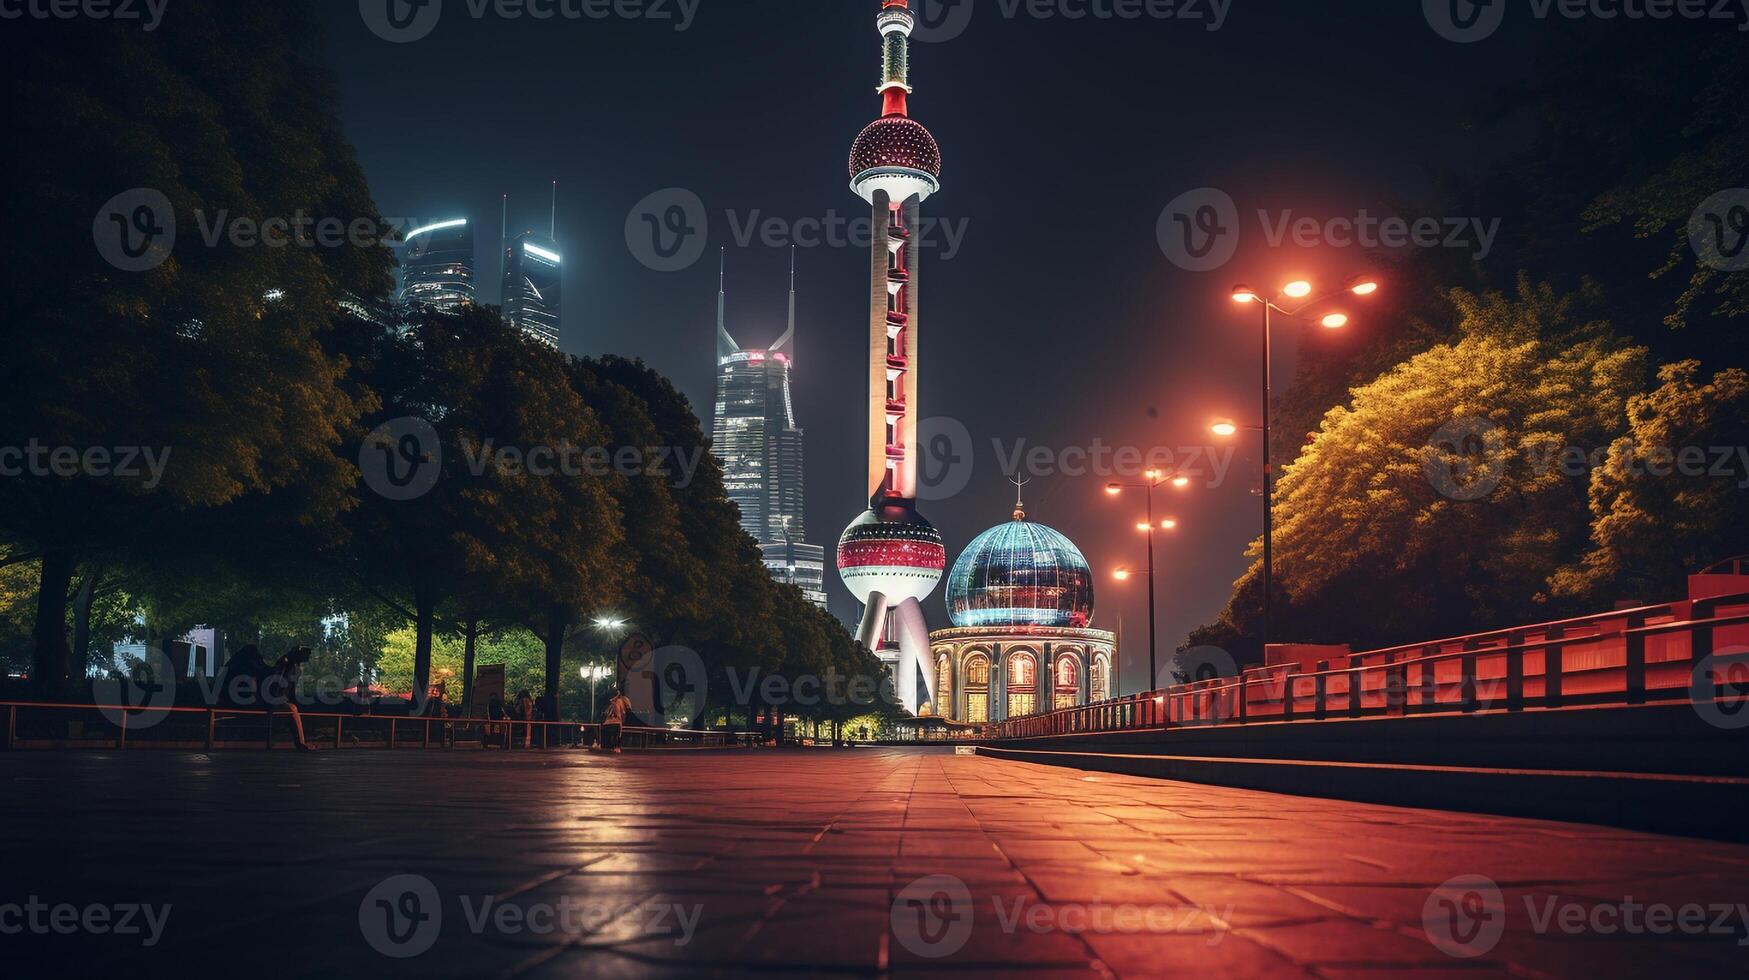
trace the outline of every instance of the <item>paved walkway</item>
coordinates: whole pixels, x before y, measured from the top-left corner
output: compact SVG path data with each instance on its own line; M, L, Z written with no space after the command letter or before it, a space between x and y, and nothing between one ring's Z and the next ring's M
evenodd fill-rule
M629 755L416 752L0 754L0 961L34 961L44 975L250 976L630 977L771 975L982 974L1000 968L1029 975L1380 977L1438 969L1440 976L1742 976L1748 969L1749 847L1552 823L1370 806L1105 775L916 749Z

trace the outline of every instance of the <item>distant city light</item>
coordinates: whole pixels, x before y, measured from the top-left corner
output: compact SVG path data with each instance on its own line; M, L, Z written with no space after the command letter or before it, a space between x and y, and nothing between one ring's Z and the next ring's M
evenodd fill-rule
M556 264L560 264L562 260L560 254L551 251L529 243L524 243L524 247L527 252L541 258Z
M462 218L435 223L414 230L405 235L408 240L430 232L466 225L468 219Z

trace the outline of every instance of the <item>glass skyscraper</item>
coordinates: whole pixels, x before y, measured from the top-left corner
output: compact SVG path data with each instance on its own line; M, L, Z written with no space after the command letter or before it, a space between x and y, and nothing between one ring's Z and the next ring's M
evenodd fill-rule
M432 223L413 229L407 234L401 260L400 288L397 295L397 304L406 311L427 308L451 313L474 303L475 290L473 230L467 219L459 218Z
M556 349L559 345L561 310L561 281L562 261L559 245L551 238L530 232L517 237L506 248L503 290L503 315L512 325Z
M797 586L812 603L826 609L823 547L805 542L803 456L803 433L796 423L790 384L794 350L795 314L794 272L792 267L788 330L777 342L764 349L742 349L725 329L725 292L719 283L717 332L718 366L713 448L722 466L728 496L739 508L742 527L760 544L766 566L776 580Z

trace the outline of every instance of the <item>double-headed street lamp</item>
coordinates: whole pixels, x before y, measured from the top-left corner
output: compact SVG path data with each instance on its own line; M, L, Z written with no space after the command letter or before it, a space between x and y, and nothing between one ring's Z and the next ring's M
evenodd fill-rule
M1107 485L1106 492L1114 497L1126 490L1144 490L1147 503L1147 520L1136 524L1137 531L1147 534L1147 566L1148 590L1149 654L1150 672L1148 690L1153 690L1158 681L1156 655L1156 602L1154 552L1154 536L1157 531L1169 531L1177 528L1177 520L1170 518L1157 520L1154 515L1154 491L1167 483L1180 490L1189 486L1191 480L1184 476L1168 477L1162 470L1150 469L1144 473L1145 482L1129 484L1114 482ZM1120 567L1113 573L1118 581L1126 581L1136 573L1129 569ZM1115 676L1113 682L1114 694L1118 684Z
M1266 649L1269 642L1273 583L1273 472L1270 441L1270 421L1273 407L1271 340L1272 317L1276 314L1305 323L1312 322L1307 311L1340 295L1370 296L1379 290L1378 281L1368 275L1351 279L1343 288L1315 296L1312 284L1305 280L1295 280L1286 284L1273 300L1244 285L1236 286L1231 294L1235 302L1254 303L1262 306L1262 425L1246 427L1227 419L1216 420L1210 428L1217 436L1232 437L1242 428L1261 432L1262 444L1264 530L1262 646ZM1346 313L1332 310L1316 321L1325 329L1340 329L1349 323Z

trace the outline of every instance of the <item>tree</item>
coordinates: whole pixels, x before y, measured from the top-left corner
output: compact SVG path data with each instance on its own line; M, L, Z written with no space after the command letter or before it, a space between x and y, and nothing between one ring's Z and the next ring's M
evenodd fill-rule
M1397 642L1538 618L1558 606L1548 582L1582 548L1591 528L1585 500L1590 450L1608 445L1619 434L1628 401L1644 384L1645 351L1616 339L1606 324L1584 314L1596 297L1561 297L1550 288L1522 285L1516 298L1453 292L1462 338L1417 355L1352 392L1351 404L1330 410L1311 442L1284 472L1277 491L1276 578L1286 600L1276 634L1307 640L1369 644ZM1258 611L1255 565L1239 583L1225 619L1233 628L1252 634Z
M1648 601L1681 592L1687 575L1722 559L1749 553L1749 526L1744 520L1749 464L1740 445L1749 427L1749 372L1736 368L1722 370L1702 384L1699 362L1690 360L1668 365L1659 372L1660 387L1629 399L1626 410L1627 432L1609 445L1607 458L1590 473L1591 550L1555 576L1555 593L1598 600L1606 596L1640 596Z
M381 223L351 149L341 137L332 88L308 50L312 24L302 6L189 0L176 8L177 31L133 32L96 20L17 20L3 33L14 146L5 203L7 227L33 229L0 242L8 314L0 323L0 445L64 449L80 462L0 484L0 535L41 556L32 677L39 692L56 692L68 676L67 601L83 563L127 550L134 534L177 512L211 508L250 494L297 484L314 521L330 519L344 504L350 469L329 450L362 410L337 384L344 367L326 358L317 341L342 291L373 295L385 289L392 260L384 248L245 245L223 234L209 246L196 231L201 222L308 218ZM184 230L163 264L142 272L120 271L93 249L93 218L129 187L156 190ZM159 229L172 217L160 207L139 213L135 195L120 220ZM135 453L158 454L150 467Z

